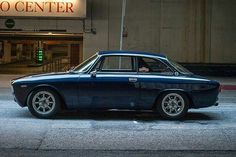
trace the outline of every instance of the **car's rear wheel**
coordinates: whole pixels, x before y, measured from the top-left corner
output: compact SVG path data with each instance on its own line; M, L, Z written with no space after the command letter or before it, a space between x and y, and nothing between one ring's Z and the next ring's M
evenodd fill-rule
M183 93L179 92L169 92L164 94L158 99L157 104L157 110L163 118L167 119L171 119L171 120L183 118L186 114L188 110L189 106L189 100L187 96Z
M29 98L28 105L28 107L31 113L35 116L39 118L52 118L60 109L60 100L58 94L52 90L44 88L40 88L42 89L38 89L32 92Z

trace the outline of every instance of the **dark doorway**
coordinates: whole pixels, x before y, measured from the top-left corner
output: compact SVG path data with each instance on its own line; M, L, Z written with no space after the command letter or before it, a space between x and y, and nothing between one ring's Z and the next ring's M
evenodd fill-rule
M70 61L71 67L74 66L78 65L80 62L80 45L78 44L71 44L71 50Z

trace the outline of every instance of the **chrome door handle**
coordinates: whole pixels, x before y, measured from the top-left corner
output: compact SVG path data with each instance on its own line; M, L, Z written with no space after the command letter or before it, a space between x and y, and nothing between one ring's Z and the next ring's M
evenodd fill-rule
M137 78L129 78L129 82L137 82Z

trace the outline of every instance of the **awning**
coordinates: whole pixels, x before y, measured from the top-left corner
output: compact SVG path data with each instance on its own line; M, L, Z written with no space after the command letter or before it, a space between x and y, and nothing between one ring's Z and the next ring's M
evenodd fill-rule
M20 40L18 39L25 40L71 40L82 41L83 39L83 33L57 33L51 32L1 32L0 30L0 40Z

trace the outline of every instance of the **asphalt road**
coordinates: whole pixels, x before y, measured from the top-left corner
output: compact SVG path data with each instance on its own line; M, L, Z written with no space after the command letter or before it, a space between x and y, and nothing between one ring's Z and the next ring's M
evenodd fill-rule
M220 156L236 156L236 91L225 91L220 94L220 106L194 110L190 110L185 119L181 121L167 121L162 119L157 115L153 113L123 112L76 112L78 111L60 113L55 119L47 120L37 119L30 114L27 108L21 108L13 101L9 88L0 88L0 157L5 156L69 156L148 156Z

